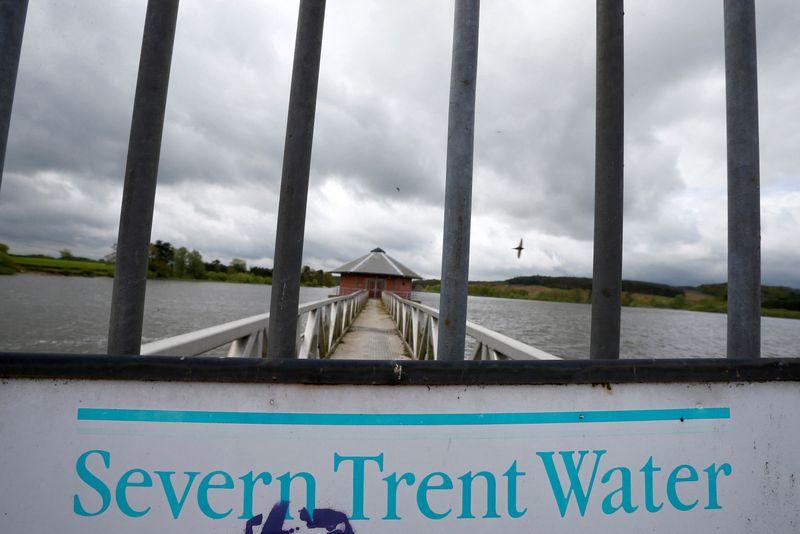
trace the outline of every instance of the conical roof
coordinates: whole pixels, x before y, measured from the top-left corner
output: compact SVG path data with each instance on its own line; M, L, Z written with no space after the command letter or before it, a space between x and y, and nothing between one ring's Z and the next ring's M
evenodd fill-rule
M386 254L381 248L375 248L367 254L349 262L332 271L334 273L350 273L380 275L422 279L423 278L395 259Z

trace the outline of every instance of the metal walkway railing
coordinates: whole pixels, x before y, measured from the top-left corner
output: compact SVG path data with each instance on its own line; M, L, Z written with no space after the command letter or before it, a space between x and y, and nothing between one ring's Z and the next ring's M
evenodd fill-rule
M142 346L141 355L165 355L188 356L201 355L230 343L231 345L227 353L228 357L266 357L269 323L269 313L265 313L149 343ZM304 359L315 359L328 357L348 329L367 300L367 291L313 302L298 306L297 353L290 356Z
M231 344L226 354L230 357L267 357L269 312L149 343L142 346L141 355L198 356ZM302 359L322 359L330 356L368 300L368 292L360 292L309 303L299 306L297 336L297 353L290 356ZM402 298L393 293L383 291L383 302L397 326L401 338L413 358L423 360L437 360L438 313L435 309ZM469 359L480 360L552 360L560 358L474 323L467 322L466 334L477 343Z
M382 298L413 358L423 360L437 360L439 312L435 309L400 297L384 290ZM478 342L470 359L479 360L557 360L561 358L474 323L466 321L466 335Z

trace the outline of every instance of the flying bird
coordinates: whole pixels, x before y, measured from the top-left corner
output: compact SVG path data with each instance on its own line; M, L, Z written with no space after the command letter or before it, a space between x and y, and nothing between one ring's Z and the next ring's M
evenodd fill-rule
M521 257L521 253L523 249L524 250L522 237L521 239L518 246L511 249L516 250L517 250L517 257L518 259Z

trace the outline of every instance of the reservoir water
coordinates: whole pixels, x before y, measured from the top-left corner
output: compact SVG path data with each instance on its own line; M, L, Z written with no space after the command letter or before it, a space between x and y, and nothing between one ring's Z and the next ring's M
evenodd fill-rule
M0 276L0 351L29 352L103 353L105 349L112 287L112 279L29 275ZM270 286L190 281L154 281L148 283L143 343L269 311ZM584 358L588 355L590 315L590 305L476 297L469 297L468 320L482 325L561 357ZM622 308L621 350L623 358L680 358L725 357L726 315L661 309ZM800 357L800 320L762 318L762 357ZM328 288L301 288L301 303L323 299L332 291ZM433 307L438 307L438 294L415 293L413 298Z

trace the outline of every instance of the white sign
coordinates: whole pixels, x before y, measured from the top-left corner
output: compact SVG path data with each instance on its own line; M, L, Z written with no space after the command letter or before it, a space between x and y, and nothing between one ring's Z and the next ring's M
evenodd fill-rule
M2 532L233 533L264 534L319 532L360 533L467 532L800 532L800 442L799 425L800 390L795 383L733 384L632 384L603 386L326 386L7 379L0 386L0 520Z

